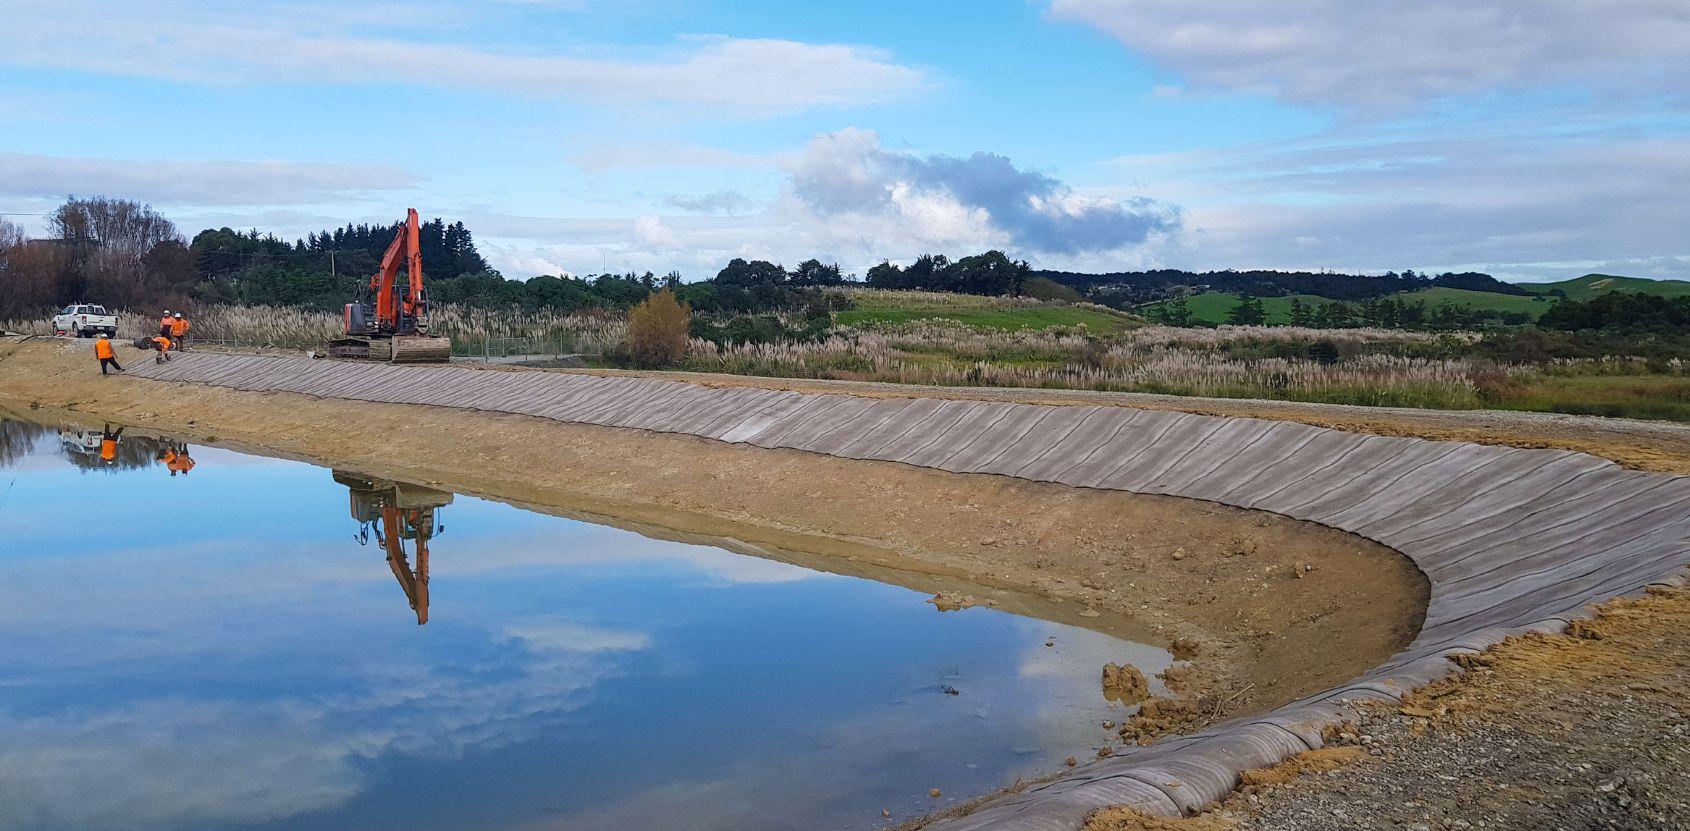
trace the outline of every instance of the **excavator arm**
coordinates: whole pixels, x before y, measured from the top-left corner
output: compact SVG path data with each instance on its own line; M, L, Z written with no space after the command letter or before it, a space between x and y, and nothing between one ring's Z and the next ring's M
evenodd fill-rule
M383 256L379 270L372 276L369 289L375 300L375 316L379 326L386 331L403 332L401 316L414 322L415 330L419 332L426 332L423 273L420 246L419 217L415 209L408 209L407 218ZM402 263L407 271L407 283L402 296L398 290L397 279Z

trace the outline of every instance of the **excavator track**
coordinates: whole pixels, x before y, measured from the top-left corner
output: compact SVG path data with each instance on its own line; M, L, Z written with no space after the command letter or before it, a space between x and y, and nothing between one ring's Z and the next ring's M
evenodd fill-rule
M391 352L390 363L443 363L450 361L451 339L444 337L416 336L399 336L391 339Z
M325 346L328 355L333 358L380 361L400 364L423 363L445 363L450 361L451 341L445 337L413 336L400 336L391 338L366 338L350 337L328 341Z

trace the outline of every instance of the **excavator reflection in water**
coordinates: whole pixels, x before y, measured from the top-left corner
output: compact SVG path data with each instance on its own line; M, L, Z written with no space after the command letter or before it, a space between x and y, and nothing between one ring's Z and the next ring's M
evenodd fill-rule
M453 494L419 486L337 470L332 472L334 480L349 488L351 517L360 525L356 538L361 545L367 545L372 535L384 550L389 564L416 615L418 626L428 623L429 541L446 530L443 524L436 524L436 511L452 502ZM407 540L414 542L415 564L414 570L405 546Z

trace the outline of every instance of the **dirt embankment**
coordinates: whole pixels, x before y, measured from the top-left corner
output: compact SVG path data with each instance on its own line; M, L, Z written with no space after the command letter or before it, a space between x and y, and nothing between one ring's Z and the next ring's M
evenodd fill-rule
M1200 663L1222 689L1248 691L1233 703L1233 712L1270 707L1357 676L1404 646L1417 631L1428 599L1425 579L1403 556L1352 535L1281 517L1190 500L1119 493L728 444L690 437L560 423L530 417L255 393L99 375L85 344L66 341L0 342L0 396L17 406L56 409L175 433L199 442L235 446L631 526L742 540L768 556L920 588L984 596L1005 607L1153 643L1185 637L1202 644Z

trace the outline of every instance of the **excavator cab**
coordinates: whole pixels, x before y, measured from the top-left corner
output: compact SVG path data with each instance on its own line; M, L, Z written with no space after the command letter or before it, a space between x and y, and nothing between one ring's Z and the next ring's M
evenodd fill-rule
M445 530L444 524L437 524L437 510L452 502L453 494L419 486L347 472L333 471L333 479L349 488L351 517L359 523L359 532L355 537L361 545L367 545L372 536L383 549L391 569L416 616L418 625L424 625L428 622L429 542ZM415 550L415 569L411 564L407 540Z
M428 299L423 277L419 238L420 232L419 218L415 209L408 209L407 217L384 255L379 271L372 277L362 297L344 306L343 337L329 341L325 346L331 357L379 360L397 363L445 362L450 360L451 343L448 338L429 336L427 323ZM407 279L402 282L397 278L401 264L405 267Z

